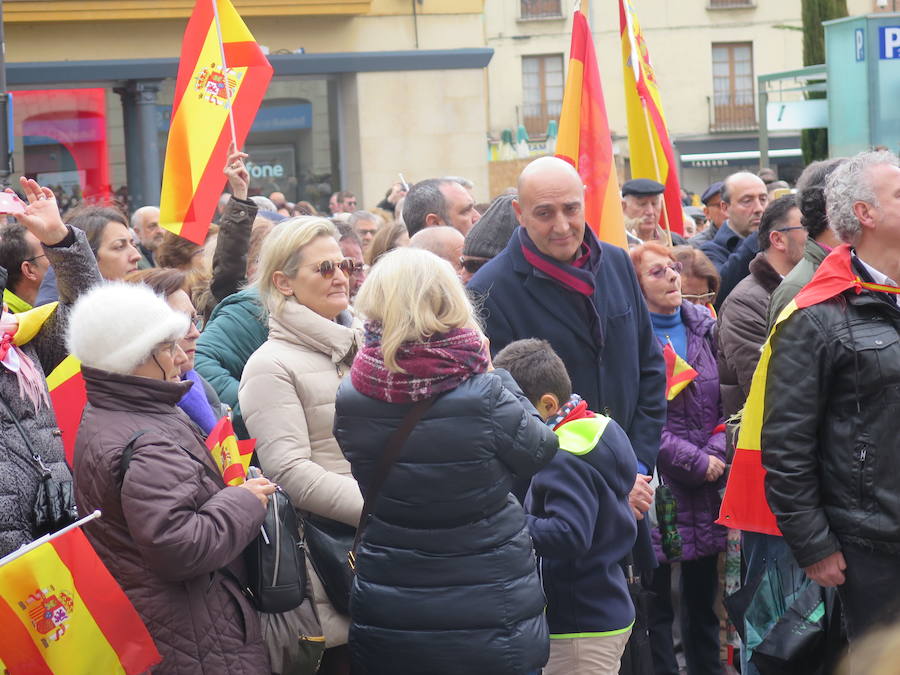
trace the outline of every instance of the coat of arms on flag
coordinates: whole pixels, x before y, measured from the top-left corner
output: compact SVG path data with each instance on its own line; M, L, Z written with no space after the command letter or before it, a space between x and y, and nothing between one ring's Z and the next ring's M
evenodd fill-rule
M232 68L222 68L214 62L203 68L195 78L195 89L199 92L198 97L216 105L230 106L229 92L233 92L237 89L243 74Z

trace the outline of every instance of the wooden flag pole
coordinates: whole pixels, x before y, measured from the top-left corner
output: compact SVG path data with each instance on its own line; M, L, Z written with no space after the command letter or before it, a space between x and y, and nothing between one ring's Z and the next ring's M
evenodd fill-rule
M81 519L55 532L45 535L34 541L14 551L1 559L0 560L0 567L9 563L19 558L42 545L51 541L97 518L101 518L101 510L95 510L95 511Z
M230 129L235 150L239 150L237 142L232 102L233 98L231 89L228 82L227 67L225 56L224 44L219 15L218 10L218 4L217 0L211 0L214 14L214 18L218 39L222 64L224 87L225 85Z
M657 182L662 183L660 179L660 172L653 134L652 132L646 100L642 95L641 101L644 119L645 121L654 169ZM672 236L667 208L665 198L665 193L661 194L662 210L669 247L673 246Z

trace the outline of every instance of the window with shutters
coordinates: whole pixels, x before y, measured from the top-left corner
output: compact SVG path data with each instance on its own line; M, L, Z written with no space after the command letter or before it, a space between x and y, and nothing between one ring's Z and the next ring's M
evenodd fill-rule
M740 43L712 43L713 94L713 114L712 131L725 131L744 130L756 128L752 42Z
M563 54L552 54L554 55L522 56L523 90L523 102L522 111L523 123L530 136L541 136L545 134L550 120L558 120L562 104L564 84Z

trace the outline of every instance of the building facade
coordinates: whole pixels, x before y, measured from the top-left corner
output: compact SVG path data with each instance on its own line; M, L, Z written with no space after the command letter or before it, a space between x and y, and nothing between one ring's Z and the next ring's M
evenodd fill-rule
M758 170L757 76L802 68L801 1L735 0L632 0L644 33L659 84L669 130L681 168L682 186L699 193L710 183L739 169ZM496 52L488 68L489 90L488 121L491 137L499 140L503 131L523 125L533 139L545 134L549 121L559 117L575 0L485 0L485 44ZM581 0L592 28L610 124L617 153L627 158L628 149L617 0ZM793 180L803 168L799 130L769 131L770 163L785 179ZM850 15L867 13L881 7L885 0L847 0Z
M275 73L246 144L254 186L263 194L279 189L291 200L307 199L324 209L330 193L341 188L356 192L360 206L374 207L401 172L410 181L446 174L463 175L475 181L478 198L487 198L485 69L492 55L483 40L483 0L232 0L257 42L267 49ZM196 0L8 0L3 4L7 50L7 79L14 98L15 171L56 187L64 198L127 196L132 208L157 202L182 35Z

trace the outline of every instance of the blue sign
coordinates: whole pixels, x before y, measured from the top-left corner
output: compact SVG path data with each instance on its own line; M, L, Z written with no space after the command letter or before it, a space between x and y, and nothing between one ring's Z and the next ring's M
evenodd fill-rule
M879 26L879 58L882 60L900 59L900 26Z
M307 103L288 105L279 105L259 108L250 132L264 132L308 129L312 128L312 103ZM171 120L171 106L156 105L156 120L158 130L164 132L168 130Z
M855 59L857 62L861 62L865 60L865 34L864 29L858 27L855 31Z

